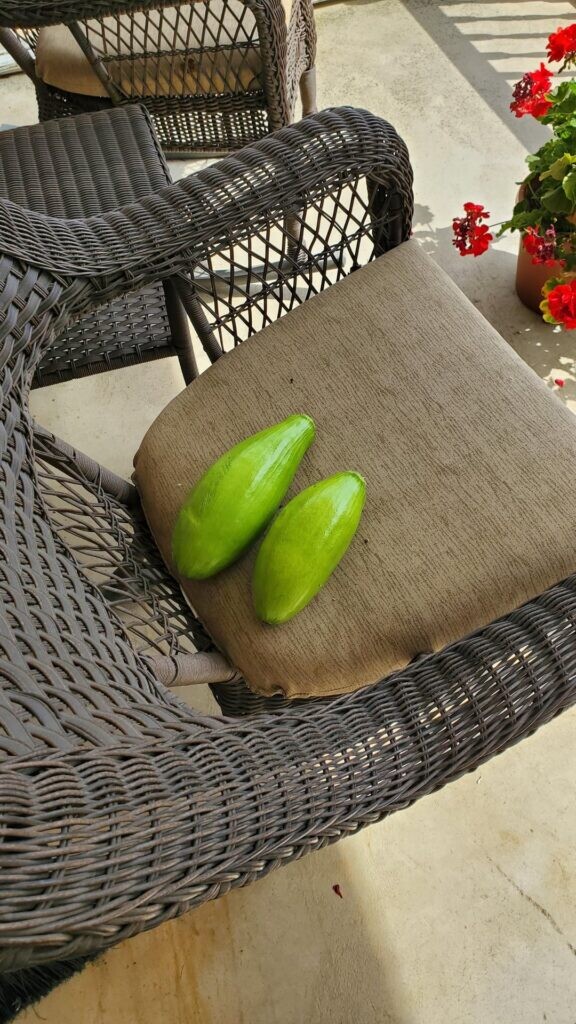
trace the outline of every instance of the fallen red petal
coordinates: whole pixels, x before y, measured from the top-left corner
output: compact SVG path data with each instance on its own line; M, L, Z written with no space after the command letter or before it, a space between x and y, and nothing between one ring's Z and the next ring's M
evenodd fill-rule
M559 387L564 387L565 383L565 380L560 378L556 378L555 380L554 378L554 384Z

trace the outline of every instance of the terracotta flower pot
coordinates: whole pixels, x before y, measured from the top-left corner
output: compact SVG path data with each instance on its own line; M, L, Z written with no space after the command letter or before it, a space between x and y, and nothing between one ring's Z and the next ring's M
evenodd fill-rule
M562 262L556 261L551 267L540 264L533 264L531 255L527 253L522 244L521 238L518 255L515 287L518 295L524 305L540 314L540 304L543 298L542 288L548 279L555 277L561 277L563 270ZM516 203L520 202L525 196L525 189L521 184L516 197ZM576 223L573 215L567 218L571 222Z
M543 300L542 288L548 279L563 276L563 267L561 261L556 261L550 266L532 263L532 258L523 247L521 238L518 255L515 287L518 295L524 305L538 313L541 313L540 304ZM516 196L516 203L520 202L525 196L525 188L521 185ZM572 214L566 218L570 222L576 226L576 215Z
M561 261L557 261L551 266L532 263L532 258L523 247L521 242L518 255L516 277L516 290L519 297L526 306L536 312L540 313L540 303L542 299L542 288L547 280L554 277L561 277L563 269Z

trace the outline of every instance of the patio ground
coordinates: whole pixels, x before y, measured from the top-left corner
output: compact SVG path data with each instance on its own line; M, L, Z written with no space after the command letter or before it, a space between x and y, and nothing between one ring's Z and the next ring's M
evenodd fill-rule
M576 778L574 754L576 715L573 711L474 774L388 820L185 917L119 947L20 1018L24 1024L201 1024L576 1024ZM480 260L462 260L451 246L450 220L467 198L486 203L496 221L508 215L525 155L546 133L535 123L515 120L508 112L510 85L542 58L544 37L559 24L576 18L574 2L436 2L432 0L342 0L317 9L320 104L366 106L393 122L408 143L416 174L416 237L544 380L566 379L558 398L576 409L576 337L553 331L520 305L513 291L515 243L504 243ZM148 423L181 386L177 366L164 361L35 392L33 402L38 419L118 471L129 474L133 454ZM22 75L0 81L1 122L21 125L37 120L33 91ZM191 163L172 165L177 176L197 168ZM342 900L331 888L338 883Z

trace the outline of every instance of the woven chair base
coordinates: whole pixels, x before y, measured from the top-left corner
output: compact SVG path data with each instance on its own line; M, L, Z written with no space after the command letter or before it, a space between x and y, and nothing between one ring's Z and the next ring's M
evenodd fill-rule
M181 159L206 158L212 156L223 156L269 135L270 127L263 91L235 95L206 97L174 97L142 98L131 102L146 107L150 114L160 143L165 153L171 157ZM36 81L39 122L112 108L113 104L110 99L66 92Z

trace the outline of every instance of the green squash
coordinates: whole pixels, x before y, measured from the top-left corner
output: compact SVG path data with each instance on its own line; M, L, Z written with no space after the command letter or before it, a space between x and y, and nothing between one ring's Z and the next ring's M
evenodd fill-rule
M307 605L324 585L344 555L358 527L365 501L366 482L359 474L352 472L341 472L310 486L298 495L280 512L263 541L257 556L253 574L252 589L255 611L261 621L274 625L284 623L293 617Z
M172 555L179 575L192 579L203 579L214 575L234 562L267 525L280 504L291 484L302 458L315 437L315 423L307 415L292 415L281 422L245 439L221 456L206 472L188 495L178 515L172 537Z

